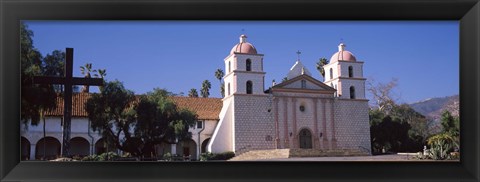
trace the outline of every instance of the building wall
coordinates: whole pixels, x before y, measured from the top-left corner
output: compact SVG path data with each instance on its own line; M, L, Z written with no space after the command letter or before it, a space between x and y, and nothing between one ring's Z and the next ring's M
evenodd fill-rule
M272 106L271 98L267 95L239 95L234 96L235 103L234 101L235 108L234 112L235 118L235 144L234 148L235 152L240 152L245 150L260 149L275 149L274 136L275 138L274 131L275 127L271 110Z
M349 77L348 71L348 67L351 66L352 66L353 76L353 78L362 78L363 76L363 72L362 68L363 64L362 62L358 62L344 61L339 61L341 62L337 62L337 64L341 64L341 72L340 76L343 77Z
M235 65L236 70L246 71L246 60L249 59L251 60L251 71L259 72L263 72L263 56L261 55L242 54L241 54L235 54L236 60L236 67Z
M359 80L345 79L341 79L342 87L341 86L342 92L341 98L349 99L350 97L350 87L353 86L354 86L355 90L355 98L358 99L365 99L365 80Z
M234 151L234 116L235 118L234 111L234 98L230 97L224 100L222 109L219 116L220 120L216 126L209 143L207 147L207 151L214 153L219 153L227 151Z
M303 129L308 129L312 135L312 147L316 149L329 149L333 133L331 122L331 102L333 102L333 96L326 94L316 94L279 92L273 93L278 103L274 107L279 111L274 113L278 116L279 148L299 148L299 132ZM305 109L303 112L299 109L302 104ZM323 140L327 140L324 143Z
M264 90L264 77L265 73L263 73L263 55L238 54L234 54L225 58L225 75L224 79L225 87L225 96L229 96L228 91L228 84L230 84L230 95L234 93L246 93L246 82L251 80L253 84L253 88L252 92L255 94L262 94ZM246 72L246 62L247 58L251 60L251 71ZM228 65L230 62L231 71L229 72ZM239 72L233 72L237 70Z
M88 131L88 119L81 117L72 118L71 129L71 139L78 137L85 139L88 143L90 147L89 150L89 154L94 154L98 151L95 151L95 144L102 138L101 134L90 129L90 134L92 137L89 136ZM38 141L44 137L43 130L43 120L38 125L34 126L30 124L25 128L22 124L21 131L21 136L28 140L30 143L30 159L33 160L35 154ZM194 159L198 159L200 154L201 142L211 137L214 129L215 129L217 122L216 120L204 120L204 129L199 138L198 132L202 129L198 129L195 127L188 130L192 133L192 139L195 143L195 152L190 153L195 154ZM45 136L48 137L53 137L62 143L63 139L62 127L61 123L62 119L61 117L48 117L44 120L46 121L45 130L46 131ZM170 145L157 145L157 151L163 151L168 150L170 153L183 154L181 150L172 152ZM159 156L163 156L160 153Z
M364 100L337 99L335 100L335 118L336 136L338 143L338 148L349 148L358 149L359 147L370 150L370 131L368 111L368 101Z

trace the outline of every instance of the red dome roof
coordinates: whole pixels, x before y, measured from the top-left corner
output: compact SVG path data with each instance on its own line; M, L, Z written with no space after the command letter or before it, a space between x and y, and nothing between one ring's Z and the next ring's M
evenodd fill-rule
M247 36L245 35L241 35L240 38L240 42L234 46L231 50L230 54L237 53L255 54L257 54L257 51L255 47L251 44L247 42L246 41Z
M238 43L238 44L234 46L231 50L231 54L235 52L236 53L242 53L253 54L257 54L257 51L253 45L249 43Z
M330 62L334 62L339 60L342 61L351 61L355 62L356 60L355 56L350 52L348 51L340 51L338 52L337 52L333 55L332 56L330 60Z
M331 56L330 62L335 62L340 60L341 61L351 61L355 62L356 61L356 57L349 51L346 51L345 49L346 45L342 43L338 46L338 50L340 50Z

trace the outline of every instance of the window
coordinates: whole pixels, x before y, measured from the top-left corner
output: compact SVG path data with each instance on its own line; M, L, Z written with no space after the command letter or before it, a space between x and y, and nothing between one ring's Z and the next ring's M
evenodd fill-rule
M231 62L229 60L228 65L228 72L231 72Z
M228 83L228 95L227 96L231 95L230 94L230 83Z
M246 71L251 71L251 61L252 60L248 59L246 61Z
M251 81L247 81L246 84L246 93L248 94L252 94L252 89L253 85Z
M197 121L197 124L196 122L197 129L199 129L203 128L203 121Z
M355 99L355 89L352 85L350 88L350 99Z
M330 79L333 79L333 68L330 68Z
M301 88L305 89L306 87L306 80L301 80Z
M348 68L349 77L353 77L353 68L354 67L350 66Z
M305 111L305 106L303 105L302 104L299 108L300 111L303 112Z

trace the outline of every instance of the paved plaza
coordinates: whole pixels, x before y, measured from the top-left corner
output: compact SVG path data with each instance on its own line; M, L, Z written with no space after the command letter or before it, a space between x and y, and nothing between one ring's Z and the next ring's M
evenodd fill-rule
M403 162L438 162L440 161L430 160L421 160L414 158L415 154L392 154L388 155L384 155L366 156L342 157L305 157L293 158L271 159L264 159L254 160L257 161L374 161L378 162L385 161L390 162L394 161ZM443 160L444 163L446 161L451 162L459 162L459 160Z

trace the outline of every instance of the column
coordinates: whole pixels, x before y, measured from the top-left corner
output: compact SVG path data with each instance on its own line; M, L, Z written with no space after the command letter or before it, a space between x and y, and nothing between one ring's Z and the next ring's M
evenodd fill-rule
M293 148L299 148L299 144L298 146L299 141L297 140L299 140L297 132L297 119L296 112L297 108L296 103L296 98L292 98L292 102L293 120L293 125L292 130L293 136L293 140L292 145L293 143Z
M322 128L323 126L322 139L323 137L322 143L323 149L327 149L328 147L327 148L328 140L327 130L326 127L327 129L326 116L326 103L325 99L323 99L321 100L322 104L323 111L322 116Z
M284 105L284 111L283 109L284 113L284 148L290 148L289 141L288 124L288 113L287 100L288 102L287 98L285 98L283 99Z
M313 106L314 112L314 120L313 118L314 126L314 135L313 139L314 139L313 147L314 149L318 149L320 148L319 143L319 137L318 128L317 107L317 102L318 100L314 98L313 100L314 108Z
M35 160L35 154L36 150L35 152L36 147L36 144L31 144L30 149L30 155L29 160Z
M172 144L171 145L171 152L172 156L176 154L177 150L176 152L176 144L174 143Z
M274 109L275 125L275 146L276 144L275 148L278 149L280 148L279 129L279 118L278 113L279 115L278 108L278 98L274 98L273 101L274 99Z
M334 105L333 100L329 100L331 108L330 111L331 118L330 116L331 122L332 134L332 138L331 143L332 149L335 149L337 146L337 141L335 135L335 130L334 109Z

